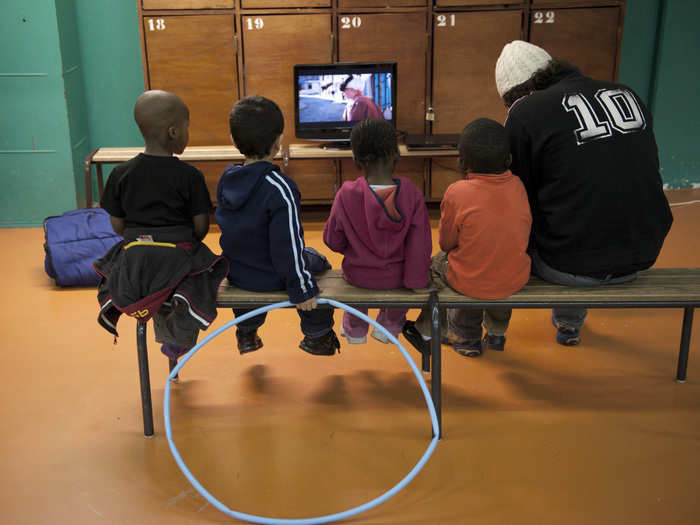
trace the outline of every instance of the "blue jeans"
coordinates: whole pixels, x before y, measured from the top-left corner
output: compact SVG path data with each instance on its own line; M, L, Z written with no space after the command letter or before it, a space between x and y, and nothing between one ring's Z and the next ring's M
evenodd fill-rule
M553 268L543 261L535 249L528 251L531 258L532 266L532 273L549 282L566 286L583 287L590 287L624 283L634 280L637 276L636 272L626 275L614 277L610 275L601 279L562 272ZM555 327L575 331L579 330L583 324L587 313L587 308L552 308L552 322Z

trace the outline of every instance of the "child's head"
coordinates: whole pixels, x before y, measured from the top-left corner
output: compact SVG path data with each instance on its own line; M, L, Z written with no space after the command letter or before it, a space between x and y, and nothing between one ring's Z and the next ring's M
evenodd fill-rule
M276 154L278 150L272 151L274 147L278 149L284 127L284 117L278 105L273 101L258 95L251 95L238 100L229 114L229 123L232 140L239 151L248 158L259 159L266 157L271 154Z
M461 169L467 172L484 173L503 173L510 167L511 158L509 137L505 128L496 121L486 118L480 118L471 122L463 129L459 141L459 164Z
M181 154L187 145L189 138L189 111L185 103L174 93L158 90L145 91L138 98L134 107L134 118L145 140L147 149L164 152Z
M390 121L374 118L361 121L354 126L351 132L350 138L355 164L362 170L384 164L395 163L399 156L395 130Z

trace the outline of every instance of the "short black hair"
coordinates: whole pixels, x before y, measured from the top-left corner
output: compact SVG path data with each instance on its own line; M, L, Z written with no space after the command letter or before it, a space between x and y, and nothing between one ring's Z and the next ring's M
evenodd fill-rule
M352 129L350 137L351 146L355 162L364 165L370 165L376 162L399 155L395 129L389 121L377 118L373 118L358 122Z
M238 150L248 158L260 158L268 155L277 137L281 135L284 129L284 117L278 105L273 101L259 95L249 95L236 102L229 116L229 125L232 138Z
M487 118L480 118L471 122L463 129L459 141L459 164L461 169L481 173L502 173L508 169L510 164L510 142L507 130L502 125L495 121Z
M574 65L565 61L552 59L545 67L538 70L526 81L520 84L515 86L503 94L502 98L505 104L508 109L518 99L531 93L531 92L545 89L557 83L564 78L572 74L580 74L580 70Z

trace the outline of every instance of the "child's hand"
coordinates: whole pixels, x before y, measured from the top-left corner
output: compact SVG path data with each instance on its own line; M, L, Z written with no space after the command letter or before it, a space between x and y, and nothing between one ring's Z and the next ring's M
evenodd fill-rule
M429 287L421 288L414 288L410 290L414 292L414 293L421 294L426 294L431 292L435 290L435 288L431 285L427 286Z
M317 302L316 297L313 297L301 303L296 304L296 308L300 310L307 311L314 310L317 306Z

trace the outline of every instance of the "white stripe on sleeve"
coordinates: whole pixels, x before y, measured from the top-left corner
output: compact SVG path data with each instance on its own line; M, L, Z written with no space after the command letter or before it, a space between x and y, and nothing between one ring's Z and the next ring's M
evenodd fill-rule
M265 177L267 181L278 189L284 201L286 202L288 214L288 224L291 243L294 256L295 268L303 293L307 293L306 281L299 265L300 254L295 241L298 241L303 248L303 243L300 242L299 235L295 234L293 226L293 206L280 184L269 175ZM302 268L304 263L302 257Z

